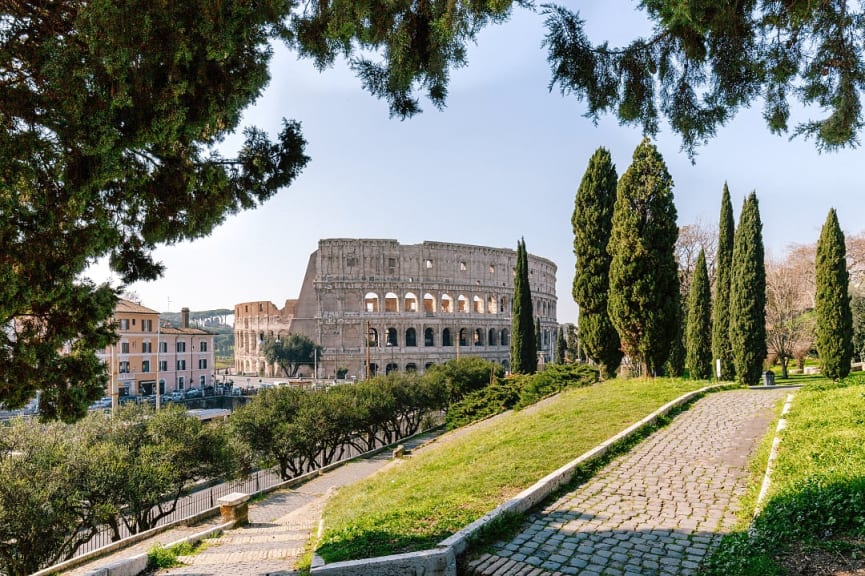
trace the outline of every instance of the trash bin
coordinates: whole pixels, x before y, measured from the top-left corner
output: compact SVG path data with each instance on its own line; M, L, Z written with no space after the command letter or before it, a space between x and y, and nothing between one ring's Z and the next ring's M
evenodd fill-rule
M764 373L763 381L764 385L769 386L773 386L775 383L774 377L774 373L770 370Z

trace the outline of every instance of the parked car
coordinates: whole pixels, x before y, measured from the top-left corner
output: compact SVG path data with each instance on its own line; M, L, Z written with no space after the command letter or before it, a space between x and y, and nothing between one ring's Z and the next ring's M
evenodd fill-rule
M128 403L139 403L140 401L139 397L134 395L125 395L119 397L118 401L120 405L124 405Z
M89 409L94 410L104 410L112 407L112 402L111 398L106 396L98 400L90 405Z
M202 397L202 391L199 389L195 388L191 388L186 391L185 397L188 399L193 398L198 398Z
M170 393L169 397L170 401L177 402L181 402L184 398L184 392L181 390L176 390Z

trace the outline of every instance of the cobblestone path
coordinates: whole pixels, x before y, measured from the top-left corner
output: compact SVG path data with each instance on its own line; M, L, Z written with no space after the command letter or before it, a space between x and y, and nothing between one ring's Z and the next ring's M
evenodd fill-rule
M585 484L529 517L519 534L511 541L494 544L494 551L469 563L469 573L478 576L615 575L619 576L694 575L702 559L734 524L738 502L746 487L749 459L773 418L773 407L790 392L784 389L732 390L708 395L628 453L611 463Z

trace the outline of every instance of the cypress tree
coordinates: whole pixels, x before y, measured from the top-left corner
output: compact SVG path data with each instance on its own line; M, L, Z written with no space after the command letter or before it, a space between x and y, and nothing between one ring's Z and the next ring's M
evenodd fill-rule
M526 249L524 238L518 242L516 257L516 266L514 284L514 294L512 308L511 372L521 374L531 374L537 371L537 347L535 341L535 336L533 318L533 308L530 289Z
M539 317L536 317L534 323L534 330L536 346L536 350L539 352L542 351L542 341L540 323Z
M555 364L564 364L566 355L567 345L563 328L560 324L558 327L556 343L556 349Z
M676 330L675 335L672 341L669 354L665 366L665 371L666 375L674 377L680 377L684 374L686 353L685 346L685 334L684 325L686 320L683 307L686 303L680 293L677 298L678 305L677 309Z
M712 373L711 326L711 296L705 254L701 248L697 261L688 301L688 313L686 333L687 346L686 363L690 377L696 379L707 379L711 377Z
M611 232L613 210L616 196L617 174L609 153L605 148L598 148L591 158L576 195L572 223L574 234L574 252L576 256L576 268L572 291L575 302L579 305L579 326L581 343L586 353L598 366L603 378L613 378L623 356L619 336L609 318L607 307L609 284L609 270L611 257L607 250Z
M849 277L846 267L846 254L845 239L838 222L836 212L833 207L829 213L822 229L816 252L816 296L815 303L816 319L815 342L824 375L835 380L847 376L850 370L853 348L852 344L853 324L850 297L848 293Z
M758 384L761 375L763 362L767 354L765 320L765 285L764 249L762 238L762 227L756 194L752 192L744 202L738 226L735 232L734 237L729 308L729 335L735 372L737 381L749 385Z
M729 335L730 315L730 283L733 258L734 228L734 222L732 206L728 187L725 182L722 197L717 248L715 300L713 308L712 331L712 350L713 366L716 359L721 359L720 380L731 380L735 378Z
M674 250L678 232L672 188L673 183L662 157L648 139L644 139L634 152L632 163L619 181L613 217L611 237L608 249L611 256L608 313L620 336L625 352L640 362L646 375L653 375L661 371L670 351L677 329L679 298L679 282Z

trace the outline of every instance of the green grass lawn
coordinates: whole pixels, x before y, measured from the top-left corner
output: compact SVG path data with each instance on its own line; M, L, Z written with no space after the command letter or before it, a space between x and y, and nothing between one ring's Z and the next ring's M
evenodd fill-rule
M865 375L859 372L836 384L825 378L814 378L795 395L775 463L769 495L749 537L747 530L754 504L744 510L738 531L723 540L719 549L705 567L704 575L740 575L827 574L857 566L865 566L865 432ZM764 442L758 462L765 463L768 442ZM753 493L762 477L755 475Z
M656 378L608 381L591 387L572 389L533 407L494 419L440 438L433 448L426 449L365 481L342 489L329 501L324 513L325 531L316 552L327 562L377 556L429 548L533 484L538 480L682 394L706 386L707 381Z

